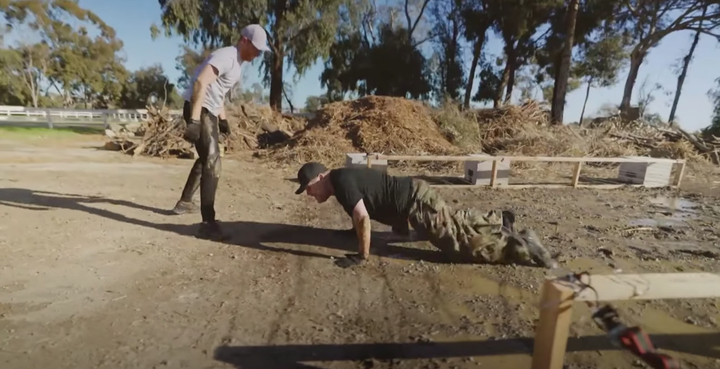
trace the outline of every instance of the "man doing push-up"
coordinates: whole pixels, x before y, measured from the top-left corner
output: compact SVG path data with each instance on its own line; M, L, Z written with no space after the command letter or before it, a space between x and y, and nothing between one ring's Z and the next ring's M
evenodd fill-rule
M320 163L310 162L302 166L297 174L300 185L295 194L306 192L321 204L334 196L352 220L359 243L359 253L348 257L355 263L360 263L369 257L371 226L370 219L392 226L394 233L409 235L409 224L421 238L427 240L449 257L451 261L462 262L534 265L553 269L557 264L532 230L516 231L514 227L514 214L509 211L493 211L483 213L475 209L465 209L454 211L432 190L427 182L409 177L388 175L384 172L369 168L341 168L330 170Z

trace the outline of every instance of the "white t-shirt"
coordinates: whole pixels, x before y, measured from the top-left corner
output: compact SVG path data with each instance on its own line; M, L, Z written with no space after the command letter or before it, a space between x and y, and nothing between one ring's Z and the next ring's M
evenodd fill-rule
M199 74L207 64L214 66L218 71L218 77L213 83L208 86L206 95L202 106L208 109L209 112L217 116L223 107L225 96L232 87L241 80L242 73L237 48L233 46L218 49L211 53L208 57L196 70L188 88L184 91L183 98L187 101L191 101L192 98L193 86Z

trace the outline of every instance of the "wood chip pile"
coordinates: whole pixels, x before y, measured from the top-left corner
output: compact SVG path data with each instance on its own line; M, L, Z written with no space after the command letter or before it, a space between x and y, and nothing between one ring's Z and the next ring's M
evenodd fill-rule
M267 150L258 152L258 156L289 164L303 163L309 161L318 161L331 166L340 165L344 163L346 153L357 152L368 152L390 154L421 155L446 155L457 154L460 150L445 137L433 120L431 110L421 102L393 97L368 96L355 100L326 104L309 123L305 129L299 132L287 142L276 145Z

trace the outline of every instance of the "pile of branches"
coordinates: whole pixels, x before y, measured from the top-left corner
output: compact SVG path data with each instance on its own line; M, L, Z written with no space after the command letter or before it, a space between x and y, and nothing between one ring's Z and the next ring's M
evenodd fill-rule
M678 127L664 126L654 126L642 121L635 121L628 123L623 123L619 121L612 121L605 124L606 135L619 141L630 142L639 149L644 149L651 157L663 157L679 159L708 160L720 165L720 139L714 136L709 140L701 138Z
M146 156L167 157L171 156L186 157L194 157L194 149L192 145L183 138L185 130L185 124L180 117L173 118L170 114L168 107L163 107L159 109L153 106L147 106L148 118L143 127L144 133L142 141L135 147L132 153L133 156L145 155Z
M183 139L185 125L181 117L173 119L167 107L158 108L149 104L147 108L148 118L132 135L125 132L115 132L112 126L106 130L106 135L110 138L110 142L106 143L105 148L113 150L118 150L131 155L135 157L141 155L163 157L175 156L182 157L194 157L194 149L191 144ZM137 136L143 137L138 141Z
M183 138L185 130L185 123L181 117L172 117L167 107L160 108L151 105L147 107L148 119L144 122L133 132L128 132L124 129L111 128L106 130L106 134L111 140L105 145L106 149L119 151L136 156L195 158L197 154L193 146ZM304 119L279 114L266 107L249 104L245 104L226 107L228 122L230 126L230 134L220 134L221 151L230 153L264 148L287 140L306 123Z

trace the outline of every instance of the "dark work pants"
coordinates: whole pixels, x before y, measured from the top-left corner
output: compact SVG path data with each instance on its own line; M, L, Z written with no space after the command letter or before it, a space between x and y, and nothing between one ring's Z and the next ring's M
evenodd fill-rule
M209 112L206 108L202 108L201 117L201 132L199 140L194 145L199 156L193 165L188 177L181 196L182 201L190 202L195 192L200 186L200 195L201 203L200 208L201 210L202 222L215 221L215 211L214 206L216 190L221 172L221 163L219 143L219 135L218 118ZM186 123L190 125L192 110L190 102L186 101L183 108L183 117Z

